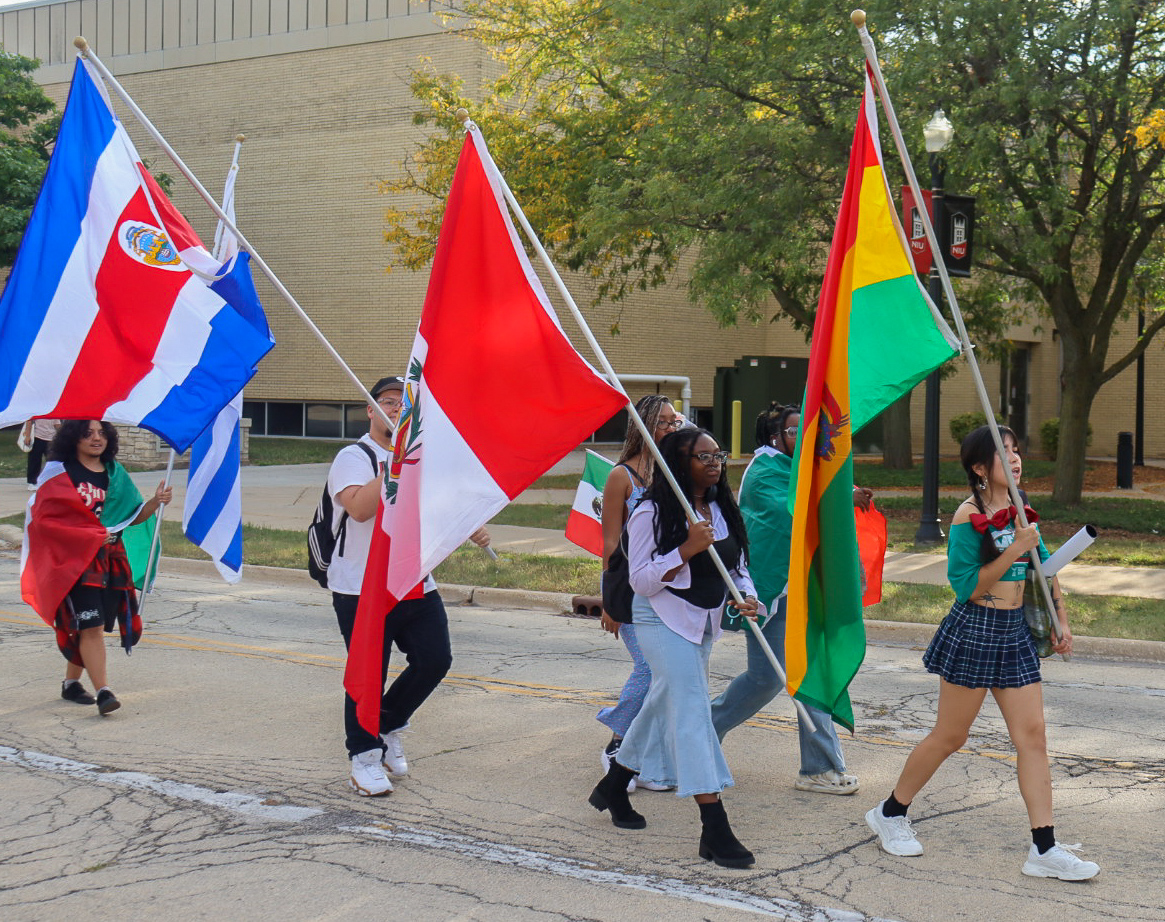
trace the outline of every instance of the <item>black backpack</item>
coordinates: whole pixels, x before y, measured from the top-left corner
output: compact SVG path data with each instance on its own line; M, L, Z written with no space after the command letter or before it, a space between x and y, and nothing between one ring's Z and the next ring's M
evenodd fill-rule
M627 555L627 532L625 527L621 534L620 540L608 558L608 568L601 574L601 589L603 608L614 621L625 624L632 623L632 604L634 593L629 582L629 563Z
M338 547L341 555L343 554L346 525L349 515L345 509L334 531L332 526L334 509L332 497L325 482L322 494L307 532L308 558L308 569L311 576L324 588L328 588L327 575L329 567ZM365 452L371 461L374 477L378 471L378 461L374 452L368 445L362 442L356 443Z

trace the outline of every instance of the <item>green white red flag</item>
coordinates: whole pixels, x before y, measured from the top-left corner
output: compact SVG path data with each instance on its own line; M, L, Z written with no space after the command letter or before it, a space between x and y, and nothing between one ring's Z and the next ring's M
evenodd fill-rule
M588 449L586 455L583 474L579 484L565 530L565 538L600 558L603 551L603 541L601 520L602 514L603 490L614 463L602 456Z

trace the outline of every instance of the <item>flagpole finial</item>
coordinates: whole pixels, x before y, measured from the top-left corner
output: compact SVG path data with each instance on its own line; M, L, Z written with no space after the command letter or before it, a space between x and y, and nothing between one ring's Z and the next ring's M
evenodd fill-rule
M458 120L464 125L469 120L469 114L467 109L462 107L457 109L455 113Z
M236 142L241 143L246 140L246 136L240 133L235 136Z
M81 36L77 36L74 40L73 43L80 53L84 55L89 51L89 46L85 37Z
M867 17L865 11L861 9L856 9L851 12L851 21L856 27L861 28L865 26Z

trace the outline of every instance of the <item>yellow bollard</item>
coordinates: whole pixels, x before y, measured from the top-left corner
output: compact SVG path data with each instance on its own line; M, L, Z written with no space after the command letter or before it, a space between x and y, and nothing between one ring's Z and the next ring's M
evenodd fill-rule
M731 442L730 458L738 460L741 456L741 433L742 411L742 401L738 400L733 400L732 405Z

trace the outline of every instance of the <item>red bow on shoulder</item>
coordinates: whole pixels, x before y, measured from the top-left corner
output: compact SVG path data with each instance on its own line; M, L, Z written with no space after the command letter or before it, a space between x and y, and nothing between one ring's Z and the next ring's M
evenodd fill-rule
M1013 504L996 512L992 517L981 513L972 513L969 518L971 526L980 533L986 533L988 526L997 531L1006 528L1016 518L1017 510ZM1030 525L1039 521L1039 516L1030 506L1024 505L1024 511Z

